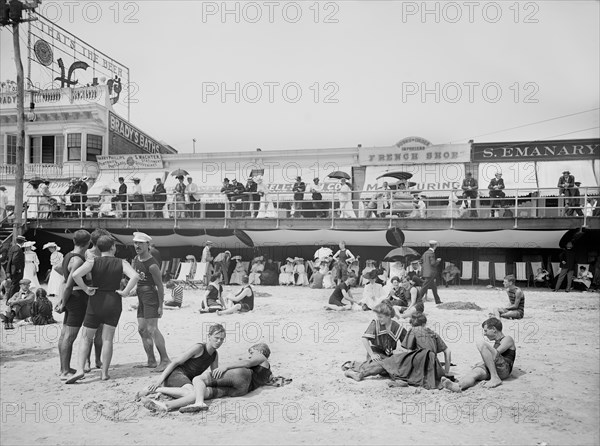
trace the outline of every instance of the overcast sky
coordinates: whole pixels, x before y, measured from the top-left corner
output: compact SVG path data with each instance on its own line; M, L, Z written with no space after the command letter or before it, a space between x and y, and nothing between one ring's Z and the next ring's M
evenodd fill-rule
M194 137L197 152L342 147L391 145L408 136L420 136L436 144L455 142L527 140L599 137L600 14L598 1L464 2L339 1L335 2L228 2L225 16L222 2L170 1L43 2L40 12L74 34L130 68L131 82L135 84L131 107L131 123L182 152L191 152ZM1 80L14 78L11 32L1 30ZM42 83L52 76L36 63L31 75ZM511 130L507 129L571 114L577 115Z

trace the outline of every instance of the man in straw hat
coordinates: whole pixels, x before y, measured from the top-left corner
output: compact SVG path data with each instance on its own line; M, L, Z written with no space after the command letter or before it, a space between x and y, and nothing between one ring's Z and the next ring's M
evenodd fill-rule
M163 313L164 292L161 275L160 266L150 252L150 243L152 239L147 234L140 232L134 232L133 242L135 248L136 256L131 264L140 277L137 286L137 294L139 303L137 312L138 328L147 356L147 364L135 367L149 367L162 372L170 362L166 349L165 340L158 327L158 321ZM155 344L160 356L160 363L157 363L154 353Z
M15 317L22 320L31 317L31 307L35 299L35 295L30 289L31 281L28 279L21 279L18 284L20 288L11 298L7 300L7 307L5 315L2 315L2 320L5 324L5 329L14 329L12 323Z

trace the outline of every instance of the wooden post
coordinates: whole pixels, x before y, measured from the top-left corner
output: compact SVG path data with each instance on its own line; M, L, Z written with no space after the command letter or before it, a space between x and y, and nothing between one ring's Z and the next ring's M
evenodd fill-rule
M24 144L25 138L24 93L24 78L23 67L21 59L19 35L19 22L12 23L13 33L13 45L15 62L17 73L17 135L15 185L15 204L13 234L13 242L16 242L16 236L21 235L23 223L23 199L24 163L25 153Z

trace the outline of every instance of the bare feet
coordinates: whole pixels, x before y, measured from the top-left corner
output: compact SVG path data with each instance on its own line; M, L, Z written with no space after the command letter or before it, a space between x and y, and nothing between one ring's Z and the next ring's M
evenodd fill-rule
M483 384L484 387L489 388L493 388L502 385L502 381L500 379L494 380L496 379L491 379Z
M86 361L83 371L86 373L92 372L91 371L91 366L89 361Z
M180 408L179 411L181 413L197 413L199 412L208 410L208 406L204 403L200 404L193 404Z
M345 370L344 376L351 378L357 381L361 381L362 379L360 376L359 372L356 372L352 370L347 370L346 372Z
M157 373L162 373L167 367L170 363L170 361L161 361L155 368L152 372Z
M447 389L454 392L461 392L461 389L459 384L451 381L447 378L442 376L441 380L442 386Z
M82 379L85 377L85 373L83 372L78 372L64 382L67 384L73 384Z
M152 361L148 361L148 363L146 364L142 364L134 365L133 368L156 368L158 364L156 361L156 360Z
M163 403L159 401L150 399L150 398L145 397L141 399L141 401L144 407L149 410L156 413L163 413L163 414L168 412L168 410L167 406Z
M222 311L221 310L217 310L216 313L219 317L220 316L222 315ZM188 407L193 407L191 406L185 406ZM188 413L186 412L182 412L183 413ZM180 413L181 411L181 410L180 408Z
M101 376L101 380L104 381L110 380L110 376L107 374L102 373Z
M400 380L396 380L398 381L392 381L388 383L388 387L408 387L408 383L404 381Z
M72 368L71 368L66 372L61 372L59 375L60 380L64 380L63 381L68 379L77 372L76 371L76 370Z

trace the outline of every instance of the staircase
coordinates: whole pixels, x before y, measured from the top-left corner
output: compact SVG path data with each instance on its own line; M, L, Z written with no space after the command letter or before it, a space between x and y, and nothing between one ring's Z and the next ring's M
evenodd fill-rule
M11 220L8 218L12 216L11 212L6 218L0 221L0 248L6 243L11 244L12 242L13 225ZM24 227L25 229L25 224Z

